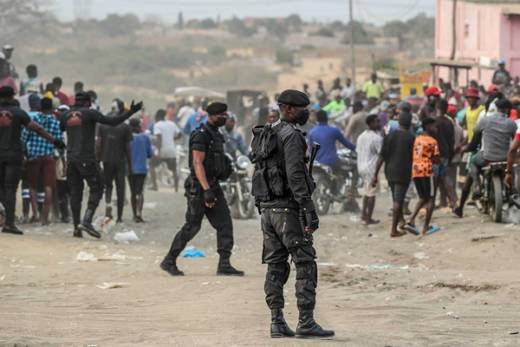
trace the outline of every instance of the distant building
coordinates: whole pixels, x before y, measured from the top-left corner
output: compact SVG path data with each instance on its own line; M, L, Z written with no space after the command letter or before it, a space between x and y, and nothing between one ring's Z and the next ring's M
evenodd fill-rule
M436 15L435 60L432 64L435 77L450 81L465 87L467 79L474 79L485 85L491 83L493 72L497 68L498 59L505 59L506 67L510 72L513 78L520 75L520 0L458 0L454 11L454 0L437 0ZM453 29L455 29L455 51L454 60L450 62L453 48ZM455 28L452 24L455 11Z

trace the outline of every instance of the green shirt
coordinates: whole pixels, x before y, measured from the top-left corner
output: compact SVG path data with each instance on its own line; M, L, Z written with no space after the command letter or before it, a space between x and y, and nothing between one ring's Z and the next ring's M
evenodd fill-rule
M338 102L337 100L333 100L327 104L327 105L322 109L328 113L334 113L343 112L345 109L345 104L343 100L341 100Z
M376 81L375 83L370 80L365 83L363 87L363 92L366 94L367 98L373 98L380 99L384 91L384 89L382 85L379 81Z

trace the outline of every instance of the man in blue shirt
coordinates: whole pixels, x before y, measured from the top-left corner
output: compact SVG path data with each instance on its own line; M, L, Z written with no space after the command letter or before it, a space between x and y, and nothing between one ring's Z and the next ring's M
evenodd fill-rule
M184 134L188 135L189 136L195 129L199 128L201 124L205 124L206 123L208 119L208 115L206 111L207 106L207 102L204 101L201 106L200 109L189 117L183 130Z
M309 140L311 144L316 142L320 144L320 149L317 154L316 161L321 164L330 166L334 169L337 165L339 160L336 147L336 142L340 142L343 146L355 152L355 145L345 138L345 137L338 128L328 125L328 114L322 110L317 113L318 125L311 130L309 134Z

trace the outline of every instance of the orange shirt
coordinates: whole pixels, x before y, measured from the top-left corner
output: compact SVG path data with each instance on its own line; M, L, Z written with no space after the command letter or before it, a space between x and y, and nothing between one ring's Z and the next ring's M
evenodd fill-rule
M433 158L440 155L440 153L437 141L432 137L425 133L420 135L415 139L414 144L413 156L412 175L413 178L429 177L433 176Z

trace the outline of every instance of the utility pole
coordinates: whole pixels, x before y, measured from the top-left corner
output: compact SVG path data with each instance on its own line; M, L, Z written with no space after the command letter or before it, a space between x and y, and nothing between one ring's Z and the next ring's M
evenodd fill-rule
M353 0L349 0L349 13L351 29L351 36L350 40L351 52L351 72L352 76L351 76L354 87L356 87L356 64L355 51L354 36L354 32L353 11Z

